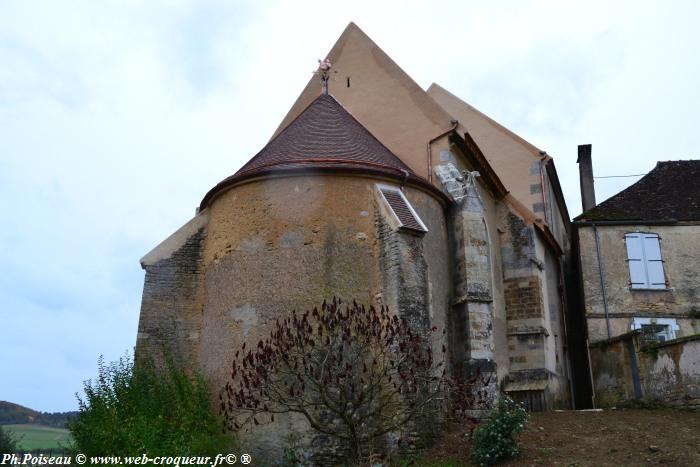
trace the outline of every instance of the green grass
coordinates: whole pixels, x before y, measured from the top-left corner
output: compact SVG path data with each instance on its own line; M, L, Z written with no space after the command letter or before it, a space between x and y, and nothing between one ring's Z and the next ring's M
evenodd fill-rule
M70 435L68 429L57 428L39 425L29 424L20 424L16 425L3 425L3 429L12 432L18 440L18 447L24 450L45 449L52 449L66 446L70 441Z

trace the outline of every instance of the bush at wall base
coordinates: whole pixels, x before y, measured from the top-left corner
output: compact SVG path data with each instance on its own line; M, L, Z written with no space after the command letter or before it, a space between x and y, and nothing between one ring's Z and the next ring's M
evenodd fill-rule
M524 428L528 415L524 408L506 396L500 396L489 418L475 430L471 458L476 465L483 466L493 465L518 454L519 450L517 440L517 436Z
M84 385L84 397L78 396L79 414L68 424L77 451L86 455L155 456L206 455L228 452L233 438L222 434L222 422L212 409L210 394L202 378L190 375L175 366L171 361L161 368L148 361L139 361L135 364L131 356L126 356L106 365L101 356L98 363L98 378L94 381L87 381Z

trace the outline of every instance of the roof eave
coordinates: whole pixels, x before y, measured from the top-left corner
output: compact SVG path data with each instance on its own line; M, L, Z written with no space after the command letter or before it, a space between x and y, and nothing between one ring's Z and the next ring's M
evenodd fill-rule
M597 218L593 219L589 218L582 218L579 216L574 220L573 224L577 226L598 225L672 225L680 223L678 219L615 219Z
M546 244L552 248L552 249L558 256L563 254L563 250L558 241L549 228L547 224L535 216L535 214L514 197L509 195L503 199L513 213L517 215L527 223L533 225L537 231L541 234L544 239Z
M200 203L199 210L201 211L208 207L216 197L238 185L259 179L294 176L315 175L364 175L368 177L394 180L402 185L412 186L427 192L439 200L444 207L448 206L452 201L445 193L423 178L411 173L395 173L377 168L359 166L355 167L301 167L287 168L275 166L266 169L253 171L228 177L209 190Z
M469 159L493 193L499 199L503 198L509 193L503 184L476 143L466 131L462 137L457 131L452 131L449 135L449 141L455 144Z
M549 157L547 160L545 167L553 188L554 194L562 214L564 218L564 222L567 233L570 231L570 225L571 219L564 197L562 188L558 177L553 158Z

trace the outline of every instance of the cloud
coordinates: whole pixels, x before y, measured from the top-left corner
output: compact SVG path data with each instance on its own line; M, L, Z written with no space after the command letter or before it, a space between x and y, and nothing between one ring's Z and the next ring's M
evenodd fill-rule
M655 2L597 2L575 5L564 2L357 2L332 9L327 2L290 1L264 2L217 1L84 2L3 2L0 6L0 185L0 242L7 247L0 249L0 326L7 331L6 356L0 362L0 397L44 410L69 410L77 406L73 395L83 379L95 376L97 355L115 359L134 345L143 277L138 259L190 218L206 190L241 166L264 145L310 77L318 58L323 58L348 22L353 20L423 87L437 82L555 157L571 213L578 213L576 144L592 142L596 174L642 173L652 168L656 160L698 157L699 55L691 48L700 41L693 20L699 16L695 2L677 2L660 10ZM620 189L629 181L598 181L599 201Z
M0 39L0 90L0 135L4 148L0 160L0 205L5 213L0 238L7 247L0 251L0 264L11 273L0 277L3 329L12 330L5 341L9 349L1 371L9 377L0 384L0 397L45 410L65 410L76 406L73 395L82 380L94 374L97 356L101 353L113 359L134 345L143 274L137 260L190 216L214 177L224 177L244 161L228 156L237 139L233 132L236 88L197 76L203 62L220 63L214 58L195 63L188 60L218 38L215 29L195 48L181 51L180 46L191 43L180 34L199 34L179 25L192 21L186 8L160 11L97 9L94 2L82 2L67 10L55 9L35 18L20 8L2 13L4 34ZM34 388L27 367L51 379L60 392ZM230 164L209 175L206 159L217 157ZM222 30L221 13L213 9L200 15L202 22L208 15ZM204 77L217 71L210 68L200 70ZM222 17L236 16L230 11ZM221 67L233 67L223 61Z

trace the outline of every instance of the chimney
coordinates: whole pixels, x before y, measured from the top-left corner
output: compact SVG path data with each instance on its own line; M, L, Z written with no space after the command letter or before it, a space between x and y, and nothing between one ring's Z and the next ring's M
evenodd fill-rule
M577 162L579 165L580 181L580 185L582 205L583 212L584 212L596 206L591 153L592 148L591 144L578 145L578 157Z

